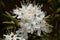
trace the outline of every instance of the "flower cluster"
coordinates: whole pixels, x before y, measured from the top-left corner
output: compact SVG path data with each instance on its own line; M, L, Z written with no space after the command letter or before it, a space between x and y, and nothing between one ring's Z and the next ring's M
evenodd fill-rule
M16 18L21 20L17 23L20 25L20 29L15 32L21 37L25 39L29 38L28 37L28 33L34 34L32 33L35 31L37 31L38 36L41 36L41 31L48 33L50 33L51 32L49 28L50 24L49 26L45 20L44 21L45 15L46 14L42 11L41 10L41 6L37 7L39 6L35 5L34 6L31 4L27 5L22 5L22 8L13 9L13 13L19 16L17 16L18 17ZM16 35L14 35L13 37L14 39ZM5 37L9 40L8 37L8 36ZM15 18L16 16L12 16ZM11 38L10 35L9 38Z

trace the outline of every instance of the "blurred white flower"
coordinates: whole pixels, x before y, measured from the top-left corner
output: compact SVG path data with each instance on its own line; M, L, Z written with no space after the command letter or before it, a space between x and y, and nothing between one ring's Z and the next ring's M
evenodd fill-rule
M16 34L14 35L11 31L11 34L9 35L2 35L6 37L5 38L4 40L26 40L22 37L18 37L18 35Z
M20 29L16 31L17 35L26 39L28 38L28 35L26 29L22 28L24 29Z
M42 12L40 7L39 9L40 5L39 7L36 5L32 6L34 5L30 4L28 6L26 5L22 5L22 8L18 8L13 10L13 13L17 15L18 15L17 19L21 19L19 23L19 24L21 28L20 29L16 31L16 33L26 39L27 37L28 39L28 33L34 33L32 32L37 31L37 33L40 37L41 34L41 31L48 33L50 32L49 28L49 24L47 27L46 25L46 21L44 20L45 16L45 14L43 11ZM20 33L22 34L19 34Z
M15 34L11 33L10 35L3 35L6 37L5 40L12 40L12 38L11 37Z

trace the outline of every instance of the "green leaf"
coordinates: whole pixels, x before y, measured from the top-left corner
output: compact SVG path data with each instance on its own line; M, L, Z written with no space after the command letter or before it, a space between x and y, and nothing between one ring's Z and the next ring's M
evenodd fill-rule
M10 15L11 14L6 11L5 12L7 14L2 14L5 16L9 18L14 22L15 22L15 26L19 26L18 23L17 19L14 18Z
M52 1L53 0L48 0L48 3Z
M1 22L4 24L16 24L12 21L3 21L5 22Z
M60 7L58 8L57 8L56 12L60 12Z

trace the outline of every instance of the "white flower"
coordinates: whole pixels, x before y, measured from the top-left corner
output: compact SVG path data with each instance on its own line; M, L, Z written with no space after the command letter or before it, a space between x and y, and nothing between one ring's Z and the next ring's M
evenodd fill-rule
M30 4L28 6L26 5L22 5L22 8L14 9L13 12L14 14L18 15L17 19L21 19L21 22L20 20L19 25L22 27L20 29L15 32L19 35L19 33L21 33L20 36L22 36L24 39L26 35L26 38L28 38L28 33L34 33L32 32L37 31L37 33L40 37L41 33L41 31L43 31L47 33L49 32L49 27L48 29L49 25L47 27L46 25L46 21L44 20L45 14L43 11L42 12L40 7L39 9L40 5L39 7L36 5L32 6L34 5Z
M3 35L6 37L5 40L12 40L12 38L11 37L15 34L11 33L10 35Z
M20 29L15 32L19 35L18 36L22 37L26 39L28 38L28 35L26 29L22 28L24 29Z
M11 34L9 35L5 35L4 34L5 38L4 40L18 40L16 39L22 40L26 40L22 37L18 37L18 35L16 34L14 35L11 31Z

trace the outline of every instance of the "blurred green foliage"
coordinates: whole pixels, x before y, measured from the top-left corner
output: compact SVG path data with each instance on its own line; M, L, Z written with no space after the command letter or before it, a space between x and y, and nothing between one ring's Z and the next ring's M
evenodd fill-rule
M52 32L48 34L44 33L41 34L44 34L40 37L36 35L35 36L35 32L34 34L30 36L28 40L60 40L60 0L35 0L35 1L36 5L38 2L39 6L41 4L43 4L42 10L48 12L45 14L47 15L45 16L50 15L49 18L46 19L48 23L52 25L54 27L52 29L54 30ZM16 19L12 18L11 15L14 15L9 11L12 11L12 9L16 8L16 5L20 7L21 7L20 1L23 1L21 0L0 0L0 30L1 28L0 32L0 36L1 38L3 34L8 33L6 31L10 30L9 31L12 29L16 30L16 26L17 28L18 26ZM34 0L30 0L32 3ZM7 13L8 11L10 13ZM7 12L5 12L6 10ZM2 24L2 22L3 22L3 23Z

